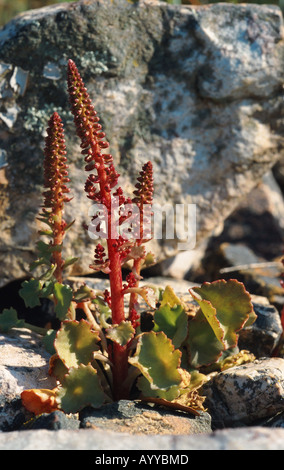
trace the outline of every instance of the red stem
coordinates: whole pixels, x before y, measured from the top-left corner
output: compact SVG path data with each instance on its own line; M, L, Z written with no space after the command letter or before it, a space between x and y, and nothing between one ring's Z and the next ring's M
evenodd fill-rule
M109 274L112 311L112 324L119 324L125 320L124 304L123 285L120 255L115 246L116 240L112 238L113 230L114 229L113 225L116 221L112 220L111 201L111 196L110 192L106 191L106 186L107 180L103 158L98 169L98 173L100 182L100 188L102 199L105 203L108 211L108 235L107 242L110 273ZM112 359L113 365L113 387L114 399L117 400L128 397L127 392L123 390L123 383L127 377L128 373L128 352L126 346L121 346L117 343L114 342L113 347Z
M123 286L120 256L114 247L114 241L110 237L107 241L108 249L108 255L110 262L110 272L109 276L111 296L112 314L112 324L119 324L125 320L124 303L124 296L122 292L122 288ZM127 377L128 373L128 352L126 346L121 346L117 343L113 342L113 353L112 357L113 367L113 387L114 399L117 400L124 398L128 398L127 392L123 390L123 383Z

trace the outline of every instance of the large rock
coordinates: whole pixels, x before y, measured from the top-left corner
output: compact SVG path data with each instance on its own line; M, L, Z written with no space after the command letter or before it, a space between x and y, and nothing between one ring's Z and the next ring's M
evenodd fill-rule
M0 334L0 431L9 430L27 420L28 414L21 404L20 394L24 390L32 388L44 388L51 389L56 386L56 380L48 374L50 354L47 353L43 345L41 336L27 329L15 329L10 330L8 334Z
M34 259L34 244L38 229L36 218L41 202L43 138L48 119L54 110L59 111L66 125L73 199L67 210L67 218L76 217L76 224L67 237L67 253L81 257L71 274L88 273L93 254L93 242L82 230L82 223L89 221L88 212L89 204L82 188L86 177L68 105L66 89L66 62L72 57L80 70L106 130L125 191L131 190L142 164L150 159L155 167L156 204L197 204L197 239L199 244L212 234L283 153L283 23L280 9L274 6L218 4L201 7L168 5L164 2L141 2L133 4L125 0L92 0L50 6L25 13L15 18L0 31L0 83L1 105L0 109L1 217L0 276L2 285L9 281L26 275L29 263ZM155 241L158 259L167 258L177 252L180 239Z
M206 397L205 403L212 418L212 424L214 428L222 428L254 425L262 419L267 419L273 417L284 411L284 359L279 357L258 359L252 362L238 366L232 367L213 376L203 387L203 393Z
M48 375L50 353L48 354L42 342L42 336L25 328L21 329L14 328L7 334L0 334L0 393L4 395L9 399L19 397L21 392L26 389L34 388L38 388L41 382L41 388L48 388L53 389L56 385L56 380Z
M236 429L227 429L201 435L184 435L180 436L172 435L150 435L139 436L113 432L89 429L69 430L62 429L52 432L48 430L17 431L0 434L0 450L96 450L95 459L95 464L102 464L119 463L126 466L128 462L145 463L157 461L172 464L186 464L192 460L192 454L182 453L175 455L168 454L169 451L205 450L284 450L284 429L271 429L263 427L243 427ZM127 455L118 457L111 451L121 450L125 452L127 448ZM159 452L157 456L157 451L167 451L165 453Z

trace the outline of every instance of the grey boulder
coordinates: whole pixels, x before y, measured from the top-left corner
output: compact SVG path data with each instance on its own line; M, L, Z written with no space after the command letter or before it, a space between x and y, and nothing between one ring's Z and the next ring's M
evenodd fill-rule
M201 6L169 5L164 2L144 1L133 4L125 0L103 1L84 1L60 4L24 13L15 18L0 31L0 154L1 208L0 281L2 286L12 279L28 276L30 262L34 260L38 226L36 219L42 200L43 139L48 120L53 111L59 112L65 124L69 156L72 200L66 207L66 217L77 221L66 237L66 256L80 256L71 274L87 274L93 258L94 241L82 229L82 224L90 221L88 214L90 205L83 190L86 175L68 104L66 85L66 64L70 57L76 62L102 121L116 164L121 175L120 184L130 195L141 165L151 159L155 175L155 203L159 209L170 206L195 204L197 209L196 241L198 245L222 226L223 221L283 154L283 21L280 9L276 6L220 4ZM183 223L173 235L169 234L163 238L156 236L152 243L158 260L166 259L181 250ZM195 248L194 224L184 230L185 248L190 250Z

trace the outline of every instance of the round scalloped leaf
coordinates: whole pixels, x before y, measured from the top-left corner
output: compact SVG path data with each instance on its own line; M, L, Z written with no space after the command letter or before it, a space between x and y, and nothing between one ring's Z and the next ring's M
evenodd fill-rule
M50 359L49 362L49 372L48 370L49 375L54 377L62 384L66 375L67 373L68 375L68 369L63 362L59 357L57 354L53 354Z
M141 391L143 396L146 397L155 397L162 398L166 400L171 401L178 397L180 393L179 389L179 385L177 385L173 386L166 390L156 389L152 389L150 382L143 376L140 376L137 381L137 386L140 391Z
M147 333L143 333L139 338L135 355L129 359L129 362L140 370L150 383L153 390L157 389L166 390L181 383L181 376L178 370L181 360L181 353L179 350L175 350L171 340L162 332L155 333L154 331Z
M40 301L39 299L41 292L41 290L42 286L40 281L36 279L31 279L23 282L20 291L19 289L19 294L23 299L25 303L25 306L28 307L32 308L40 305Z
M223 280L215 281L211 283L205 283L200 287L195 287L189 291L190 293L199 304L205 316L206 316L206 301L211 304L216 311L217 318L224 332L224 336L223 341L226 349L236 346L238 338L237 333L248 321L251 325L256 318L253 309L253 307L249 293L245 289L243 283L232 279L227 281Z
M66 285L56 282L54 285L54 295L56 299L55 312L57 316L61 321L65 320L66 316L72 300L73 294L73 292L70 286Z
M175 348L178 348L186 338L187 334L188 317L182 305L178 305L170 306L169 304L165 304L155 311L154 320L155 324L153 330L157 332L158 331L163 331L172 341Z
M56 337L57 331L52 329L49 329L46 334L42 339L42 341L47 352L48 352L52 355L55 354L54 342Z
M12 308L8 308L10 309L4 309L2 313L0 315L0 332L7 333L11 328L15 327L19 327L20 328L24 326L24 320L19 320L17 315L17 311Z
M90 324L86 321L82 319L80 322L76 321L64 321L60 329L57 334L54 345L58 355L67 368L75 367L81 364L87 364L92 361L94 351L98 350L97 342L99 341L99 337L98 332L92 330Z
M197 368L203 365L208 365L217 361L221 355L224 349L223 336L223 332L216 317L216 312L209 303L206 304L206 311L207 315L205 316L201 309L198 311L193 319L189 321L187 345L189 352L189 361L191 366Z
M105 397L103 390L101 386L97 372L90 364L86 365L81 364L79 367L70 368L69 374L65 376L64 385L57 391L57 401L61 409L66 413L75 413L87 406L91 406L95 408L99 407L104 403Z
M135 331L130 321L123 321L118 325L113 325L112 327L108 328L106 332L107 332L106 337L117 343L121 346L124 346L134 337Z

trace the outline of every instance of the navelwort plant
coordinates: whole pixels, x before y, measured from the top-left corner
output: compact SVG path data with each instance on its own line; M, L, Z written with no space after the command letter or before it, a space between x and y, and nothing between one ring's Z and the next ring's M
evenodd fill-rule
M58 331L48 330L43 340L52 353L49 373L56 377L58 385L54 390L35 389L22 392L22 400L27 409L36 414L60 409L67 413L77 412L87 405L95 407L124 398L145 400L183 409L196 414L203 409L204 398L198 392L209 371L222 369L250 359L250 353L237 350L238 331L245 326L251 325L256 318L250 297L243 284L235 280L218 280L189 290L198 307L193 313L168 285L164 290L148 286L140 286L141 270L152 256L146 252L144 244L151 238L149 231L144 232L145 222L149 222L153 197L153 170L151 162L146 162L138 176L133 197L126 197L118 185L119 175L114 167L112 155L107 152L109 144L74 61L68 60L68 91L77 134L80 139L87 175L84 191L93 204L101 204L106 210L107 222L102 243L97 243L91 268L109 275L109 289L99 293L84 284L75 290L71 288L64 277L64 270L78 258L63 259L63 243L66 231L73 227L64 220L64 204L69 202L68 171L63 125L59 115L55 112L49 120L44 156L44 202L39 218L47 227L39 233L47 240L38 242L38 258L31 268L41 272L23 283L20 293L28 307L35 307L45 297L53 300L55 312L61 324ZM7 310L0 315L0 328L7 329L12 326L21 326L15 311ZM140 298L146 307L152 326L146 331L142 331ZM104 229L99 221L99 215L96 211L90 222L101 234ZM123 282L122 267L126 262L133 267ZM111 210L114 203L118 206L116 211Z

